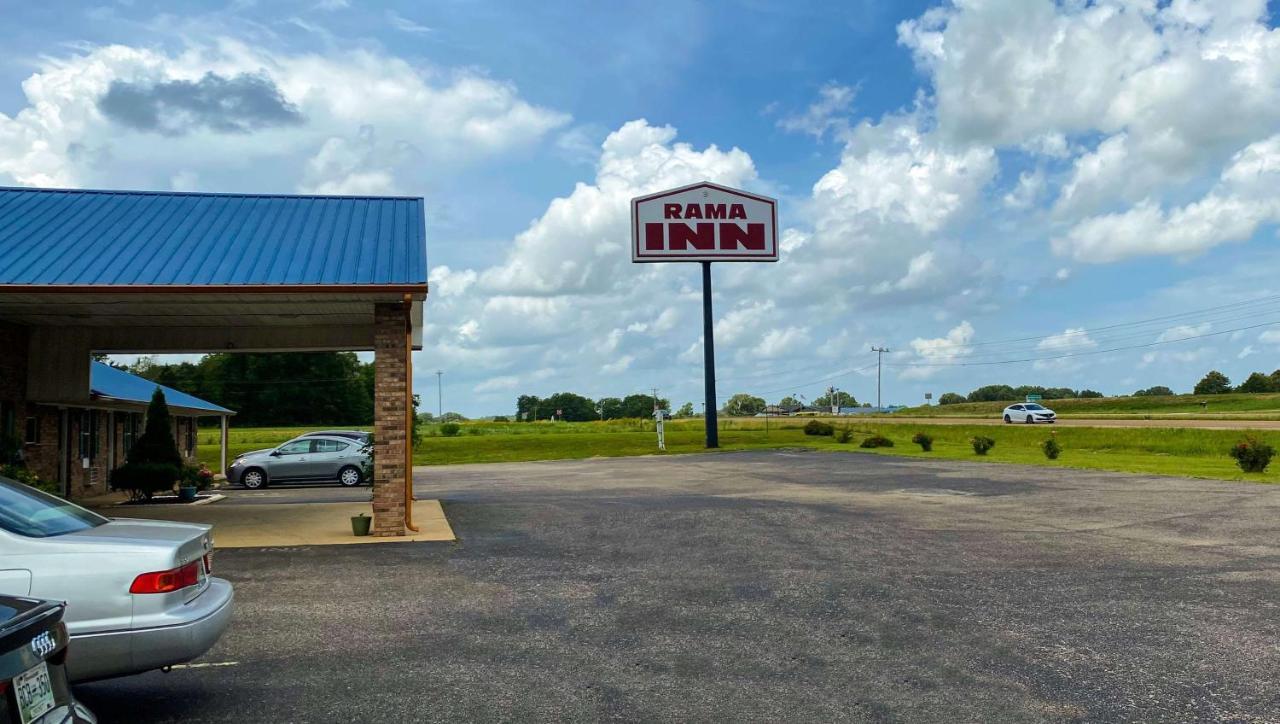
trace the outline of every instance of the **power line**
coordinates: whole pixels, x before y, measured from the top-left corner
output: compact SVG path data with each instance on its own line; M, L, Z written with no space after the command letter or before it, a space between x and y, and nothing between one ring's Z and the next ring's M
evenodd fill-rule
M1090 328L1083 328L1062 333L993 340L970 343L957 343L939 342L933 348L969 348L1049 339L1056 337L1084 335L1121 328L1139 326L1208 314L1224 310L1270 303L1280 302L1280 294L1255 299L1193 310L1185 312Z
M976 361L941 363L889 363L889 367L949 367L990 366L1045 361L1146 348L1205 338L1266 327L1280 324L1280 319L1268 322L1168 340L1159 340L1148 343L1099 349L1048 356L990 361Z
M1073 332L1071 336L1054 334L1050 338L1061 339L1061 343L1056 343L1051 347L1046 347L1043 342L1036 346L1039 351L1054 352L1086 351L1101 345L1124 345L1133 340L1148 339L1155 330L1140 331L1094 337ZM1265 316L1272 316L1280 314L1280 309L1270 309L1259 312L1205 320L1196 326L1239 322ZM1003 359L998 350L989 350L965 358L970 362L984 361L988 359ZM963 347L942 348L931 346L929 352L940 352L949 357L958 357L968 354ZM1161 330L1162 335L1169 330Z

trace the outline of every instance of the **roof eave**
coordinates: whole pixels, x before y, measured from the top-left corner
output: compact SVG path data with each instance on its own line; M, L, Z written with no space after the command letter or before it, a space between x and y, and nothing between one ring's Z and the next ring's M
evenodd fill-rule
M0 284L0 292L32 294L46 293L55 294L79 293L94 294L169 293L173 292L209 294L227 293L246 294L323 294L327 293L342 294L376 293L403 294L425 297L428 292L428 283L415 283L373 284L233 284L181 285L126 285L34 284Z

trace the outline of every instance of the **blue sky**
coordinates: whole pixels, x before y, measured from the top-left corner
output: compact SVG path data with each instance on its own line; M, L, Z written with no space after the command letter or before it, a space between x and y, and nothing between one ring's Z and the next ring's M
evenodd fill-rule
M1185 391L1211 367L1236 379L1277 365L1280 314L1275 281L1280 145L1280 40L1271 6L1261 0L876 2L414 3L305 2L167 3L3 3L7 19L0 32L9 60L0 71L0 183L18 185L421 195L427 199L432 288L419 370L445 369L447 407L472 415L509 413L518 394L573 390L596 397L658 388L677 403L702 399L696 266L629 264L626 255L628 197L705 178L775 195L781 200L782 262L717 268L717 343L722 393L817 396L829 383L874 399L873 344L886 345L885 400L899 404L991 383L1086 387L1116 394L1159 383Z

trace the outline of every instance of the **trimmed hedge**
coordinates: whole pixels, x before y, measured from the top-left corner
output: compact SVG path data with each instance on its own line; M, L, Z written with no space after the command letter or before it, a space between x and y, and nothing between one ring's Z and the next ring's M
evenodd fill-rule
M109 481L111 489L128 491L132 498L149 500L157 493L172 492L182 473L180 468L167 463L149 462L127 462L110 473Z

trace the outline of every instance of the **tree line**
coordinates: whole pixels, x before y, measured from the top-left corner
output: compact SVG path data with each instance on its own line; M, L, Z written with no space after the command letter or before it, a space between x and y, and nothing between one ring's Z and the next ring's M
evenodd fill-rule
M1280 392L1280 368L1268 374L1261 372L1253 372L1238 386L1232 387L1230 379L1224 374L1216 370L1209 371L1194 387L1194 393L1200 395L1223 394L1232 392L1245 393L1261 393Z
M1105 396L1101 393L1090 389L1075 390L1063 387L1045 387L1034 385L1011 386L1002 384L979 387L965 396L952 392L943 393L938 400L938 404L943 405L971 402L1018 401L1025 400L1028 395L1038 395L1044 400L1067 399L1100 398Z
M952 392L944 393L937 402L944 405L968 402L986 402L1024 400L1028 394L1039 394L1044 400L1104 397L1102 393L1087 389L1077 391L1069 388L1060 388L1033 386L988 385L974 390L966 396ZM1193 393L1199 395L1207 395L1233 393L1269 393L1280 392L1280 368L1270 373L1253 372L1241 384L1233 386L1230 379L1220 371L1211 370L1194 386ZM1157 385L1134 391L1131 396L1137 397L1152 396L1171 396L1177 394L1167 386Z
M652 394L635 393L622 398L606 397L596 400L571 392L561 392L543 398L533 395L520 395L517 399L516 420L529 421L558 419L564 421L581 421L632 418L652 418L655 405L655 398ZM686 403L677 414L690 417L693 413L692 403ZM670 400L658 397L656 401L657 406L664 410L670 410Z
M160 363L149 357L144 357L129 365L113 364L117 367L157 383L236 411L235 424L245 427L311 425L321 426L372 425L374 413L374 364L360 361L353 352L316 352L312 353L216 353L206 355L196 362ZM442 420L466 419L457 413L445 412ZM434 415L423 413L420 417L427 422L433 421ZM416 412L420 399L415 393L413 403Z

